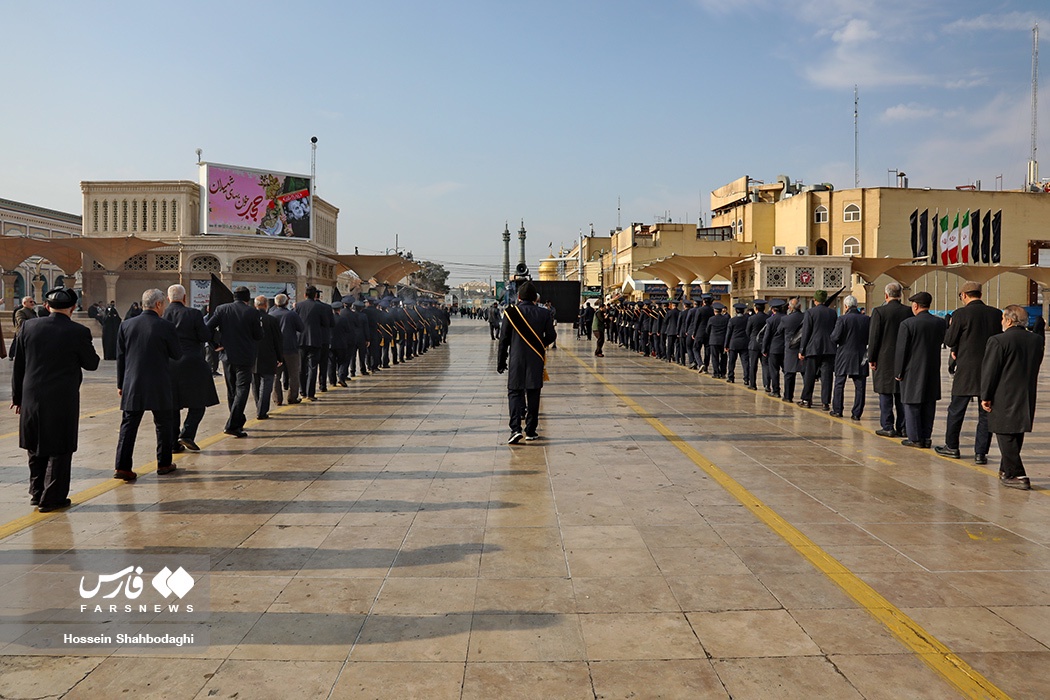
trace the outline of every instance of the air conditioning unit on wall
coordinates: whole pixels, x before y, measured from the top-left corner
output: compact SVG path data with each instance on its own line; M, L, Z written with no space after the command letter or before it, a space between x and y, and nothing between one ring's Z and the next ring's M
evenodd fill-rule
M786 246L774 246L772 250L772 255L782 256L787 254Z
M808 246L797 246L795 252L795 256L809 256L809 250Z

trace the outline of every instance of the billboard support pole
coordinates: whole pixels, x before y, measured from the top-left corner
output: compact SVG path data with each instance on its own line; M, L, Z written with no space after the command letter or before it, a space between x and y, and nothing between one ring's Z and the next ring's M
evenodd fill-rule
M311 154L310 209L311 213L310 220L310 237L311 241L316 240L314 234L314 216L316 191L316 154L318 138L314 135L311 139Z

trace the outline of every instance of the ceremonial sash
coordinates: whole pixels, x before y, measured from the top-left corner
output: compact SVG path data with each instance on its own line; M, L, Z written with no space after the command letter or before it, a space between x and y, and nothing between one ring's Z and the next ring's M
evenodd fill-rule
M544 364L543 373L543 381L549 381L549 376L546 367L546 360L545 349L541 339L533 328L528 324L520 310L515 305L507 308L505 314L510 324L515 331L530 348L540 357ZM524 333L522 331L515 322L514 318L515 314L518 318L518 322L530 331L531 338ZM514 314L508 313L513 309L516 313Z

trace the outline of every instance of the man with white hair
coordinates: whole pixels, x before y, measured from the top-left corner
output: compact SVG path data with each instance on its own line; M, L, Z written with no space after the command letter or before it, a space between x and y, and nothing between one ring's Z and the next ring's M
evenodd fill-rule
M299 334L303 332L305 326L299 315L288 308L289 298L287 294L281 293L274 297L274 306L269 309L268 313L277 320L280 326L282 338L282 351L284 362L278 370L273 389L273 400L278 405L282 405L284 398L284 390L287 390L287 403L292 404L300 403L300 374L301 370L299 342Z
M167 289L169 304L163 315L164 319L174 324L182 353L182 358L170 362L173 395L172 428L173 452L178 453L186 449L196 452L200 449L194 441L207 407L217 405L219 401L210 367L204 355L204 344L212 341L212 334L207 328L201 311L185 305L187 295L185 287L177 283ZM181 409L187 409L186 419L180 428Z
M845 312L837 319L830 338L837 346L834 363L834 380L832 404L830 415L842 418L844 406L844 388L847 377L853 380L855 395L851 415L852 420L860 420L865 406L866 381L868 372L867 355L867 346L871 319L858 311L858 301L854 295L848 295L843 301Z
M880 428L875 434L886 437L899 437L905 434L905 419L900 387L894 372L894 365L898 335L901 324L913 315L910 308L902 304L902 286L896 282L890 282L884 289L885 303L872 310L869 329L868 348L869 367L873 374L872 378L873 388L879 397L880 415Z
M151 410L157 434L157 473L162 475L176 471L172 460L172 429L173 396L169 360L178 360L182 354L175 326L161 317L164 311L166 299L164 292L158 289L150 289L142 294L142 313L120 325L117 340L117 384L123 415L118 438L114 478L129 482L138 479L132 468L134 448L138 429L145 410Z

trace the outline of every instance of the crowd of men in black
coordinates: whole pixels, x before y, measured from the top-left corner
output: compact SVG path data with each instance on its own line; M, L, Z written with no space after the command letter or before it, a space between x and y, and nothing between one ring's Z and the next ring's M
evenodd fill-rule
M1024 433L1032 431L1038 372L1043 356L1045 324L1029 333L1027 310L1011 305L1001 311L984 303L980 283L966 282L960 290L961 307L944 319L929 312L933 297L927 292L916 293L903 305L901 284L891 283L885 287L885 303L864 314L853 295L843 298L843 313L837 313L824 290L816 291L812 305L804 311L798 298L734 303L735 315L706 293L700 301L620 302L581 312L581 328L602 328L613 343L642 355L681 365L734 384L739 361L743 386L756 392L760 385L766 394L788 403L795 402L796 376L803 374L798 406L812 409L816 383L820 382L820 409L838 418L843 416L846 380L854 385L854 400L849 417L858 422L864 412L869 373L880 402L880 436L898 438L908 447L931 449L936 403L941 397L941 348L950 349L948 372L953 376L944 444L934 448L939 455L961 459L960 438L964 417L973 398L979 399L973 458L976 464L987 464L992 432L996 434L1002 458L999 474L1002 485L1022 489L1031 488L1020 455Z
M219 305L209 315L188 305L184 286L172 285L166 294L157 288L144 292L140 309L118 324L112 338L106 333L106 320L116 314L115 305L102 314L104 355L116 361L117 389L123 414L117 443L114 478L129 482L138 479L131 465L138 429L145 411L151 411L157 434L157 474L174 473L173 453L199 451L195 435L207 407L219 404L214 377L216 373L206 358L205 347L215 350L223 367L229 411L224 433L245 439L245 412L250 392L254 395L257 420L267 420L271 397L276 404L318 400L317 392L326 392L330 386L346 386L359 372L363 377L411 360L446 341L450 318L447 308L425 301L405 303L394 297L360 299L349 296L331 304L320 301L317 288L307 287L305 298L290 308L287 294L252 299L246 287L235 288L232 302ZM45 307L54 312L43 318L24 303L13 344L12 407L20 416L20 446L29 452L31 504L46 512L68 507L72 456L78 447L79 393L83 370L96 370L100 361L87 328L71 319L78 298L74 290L59 288L47 294Z

